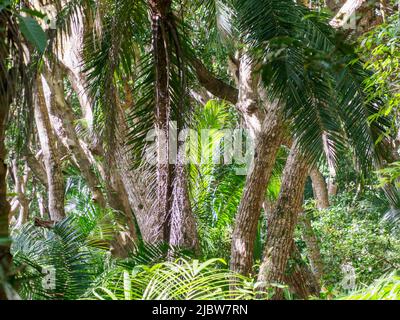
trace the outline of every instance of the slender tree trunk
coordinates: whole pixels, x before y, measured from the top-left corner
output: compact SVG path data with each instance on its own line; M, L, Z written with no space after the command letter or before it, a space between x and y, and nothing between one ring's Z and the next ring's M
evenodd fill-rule
M295 227L297 223L297 216L300 211L302 204L305 182L308 175L308 168L305 160L296 143L294 143L287 161L283 175L281 189L279 197L273 213L269 219L267 236L264 250L263 259L257 280L264 284L260 288L267 288L273 283L284 283L285 279L285 270L291 251ZM276 288L273 299L282 299L283 290Z
M335 163L334 159L332 157L331 153L330 153L328 144L329 144L326 134L323 134L323 142L324 150L327 160L329 173L328 186L328 195L330 196L334 196L337 194L337 190L336 175L337 175Z
M310 218L306 215L308 214L304 212L300 214L300 219L301 225L303 232L303 237L308 249L311 268L317 280L320 281L323 275L324 265L321 256L320 249L317 237L312 227ZM328 189L323 176L318 169L315 167L310 170L310 175L312 182L314 197L316 200L318 209L327 209L329 205Z
M314 274L310 269L306 263L302 260L301 255L294 241L292 240L290 257L285 270L284 282L287 283L291 292L296 295L297 298L303 299L307 299L311 296L318 296L320 291L320 286Z
M310 177L312 182L312 186L315 200L316 200L318 209L325 209L329 207L329 199L327 186L324 178L320 171L315 167L310 170Z
M45 198L41 192L37 192L37 198L39 210L40 217L42 220L46 220L50 219L50 217L47 204L48 204L48 202Z
M27 222L29 213L29 201L26 195L26 188L29 177L30 172L28 167L26 163L25 163L23 176L19 175L17 161L14 159L12 162L12 171L15 184L15 191L18 197L19 207L19 215L17 220L16 227L20 227Z
M248 174L241 201L236 216L234 229L232 237L231 258L231 270L243 274L247 274L252 270L254 245L258 221L261 213L261 209L265 196L265 192L270 178L277 154L283 135L283 127L279 105L272 105L264 121L260 132L257 137L254 157L249 174Z
M56 222L61 220L65 217L64 204L64 181L61 166L61 162L56 147L56 138L52 129L49 116L47 112L46 104L43 92L42 83L42 78L37 78L37 90L34 104L35 108L34 112L37 129L43 155L47 178L48 184L48 207L51 220Z
M84 149L93 166L97 166L97 167L104 182L104 186L109 206L117 212L116 220L117 220L119 230L116 235L113 242L111 244L111 251L114 256L125 257L134 249L135 244L138 240L138 236L136 230L136 224L129 200L129 196L123 184L116 165L115 163L115 159L111 159L111 164L105 168L101 164L96 162L88 148L83 142L81 142Z
M39 180L43 186L47 189L48 185L47 177L45 169L42 164L33 154L29 148L26 148L24 154L24 160L27 164L29 168L32 172L33 176Z
M100 182L96 175L90 162L81 146L74 127L74 116L71 108L64 99L64 93L63 78L61 72L61 70L57 64L52 65L52 72L46 68L45 77L46 81L43 81L43 86L45 94L47 108L53 128L60 140L68 151L69 151L75 163L76 163L92 193L94 202L98 203L102 208L106 208L106 202L100 188Z
M234 68L231 72L238 75L238 84L239 88L238 93L238 99L236 106L243 118L246 126L253 138L257 140L257 136L261 130L262 123L265 116L264 111L260 109L260 95L261 90L259 90L259 75L255 71L256 66L250 55L245 51L243 51L239 59L237 72Z

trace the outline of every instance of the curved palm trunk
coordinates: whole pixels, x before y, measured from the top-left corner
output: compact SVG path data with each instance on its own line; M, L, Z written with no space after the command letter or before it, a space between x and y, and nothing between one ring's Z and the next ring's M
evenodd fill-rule
M35 106L34 114L40 143L42 149L48 185L48 207L51 220L56 221L60 221L65 217L64 204L64 181L61 166L61 164L56 147L56 138L53 132L46 106L42 85L42 81L39 77L36 82L37 86L37 91L34 104Z
M292 239L291 252L289 260L291 263L287 264L285 272L284 282L288 284L290 291L295 294L297 298L303 299L307 299L311 296L318 296L320 291L320 286L315 276L315 275L305 262L303 261L300 253L294 241Z
M302 204L305 182L308 175L308 166L296 143L294 143L287 161L283 175L281 189L277 203L271 216L268 222L268 230L262 263L259 272L258 279L262 284L261 289L266 289L272 283L284 283L286 266L291 253L292 244L295 227L297 223L297 216ZM281 299L283 295L282 289L276 289L273 299Z
M265 118L257 138L253 162L247 178L242 197L235 220L235 225L232 237L231 258L230 270L243 274L247 274L250 272L253 262L254 243L256 235L257 226L260 215L263 202L265 198L265 192L270 178L277 154L283 135L283 122L282 124L280 109L278 105L272 105Z
M285 272L285 277L284 281L289 287L291 293L295 294L296 298L305 299L313 295L315 296L319 295L320 287L318 280L313 272L312 268L310 269L308 265L303 261L300 253L293 239L292 238L291 245L289 263L287 264ZM275 204L267 200L266 199L263 205L267 223L267 229L268 231L269 220L271 217L274 210Z

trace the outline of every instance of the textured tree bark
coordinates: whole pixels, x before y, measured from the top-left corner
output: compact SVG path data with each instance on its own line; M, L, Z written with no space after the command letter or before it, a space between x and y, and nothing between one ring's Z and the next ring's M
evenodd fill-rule
M320 290L319 284L314 274L307 264L302 260L301 255L293 239L292 242L290 252L290 257L286 267L285 276L284 282L288 285L290 292L296 296L296 298L305 299L313 295L315 296L319 294ZM271 217L275 207L275 203L270 203L272 202L266 200L263 205L264 211L266 216L267 224L267 229L268 231L269 220Z
M281 117L281 112L279 104L275 103L268 104L267 115L263 114L259 108L259 98L258 93L259 81L258 77L254 75L254 63L248 53L244 50L239 59L238 70L233 70L234 73L238 75L238 83L239 89L236 107L240 112L251 135L255 141L255 148L254 157L249 171L238 211L236 215L234 230L232 235L231 258L231 270L244 274L248 274L251 270L253 259L254 243L256 235L258 221L261 213L261 209L265 198L265 191L269 181L281 141L283 137L283 121Z
M315 276L308 266L302 260L301 255L294 241L292 239L291 251L290 258L285 271L284 282L288 284L290 291L298 298L303 299L307 299L311 296L318 296L320 291L320 286Z
M329 199L327 186L324 178L320 171L315 167L310 170L310 178L311 178L314 197L317 203L317 208L320 209L325 209L329 207Z
M42 79L39 77L36 82L37 86L37 89L34 106L34 113L40 144L42 149L48 184L48 207L51 220L56 222L61 220L65 217L64 204L64 181L61 166L61 164L56 147L56 138L51 126L50 119L47 111L45 99L42 86Z
M13 177L15 184L15 193L17 194L19 205L19 213L16 225L17 228L20 227L27 222L29 214L29 200L26 196L26 187L29 177L30 172L28 167L26 163L25 163L23 176L19 175L17 161L14 159L12 162L12 171Z
M106 201L100 189L100 182L94 172L90 162L81 146L74 127L74 116L71 108L64 99L64 93L63 79L60 68L56 63L52 67L52 73L46 68L45 75L45 80L43 80L43 87L45 95L47 108L51 121L52 126L58 137L65 147L70 153L74 161L77 165L93 195L93 200L103 208L106 206Z
M170 239L169 241L170 245L186 249L191 250L197 254L199 254L200 249L199 244L196 221L192 211L189 196L187 176L184 161L184 151L183 144L180 148L177 161L175 168L175 176L173 190L173 199L171 213L171 224Z
M157 221L154 225L155 230L154 234L156 242L161 242L168 243L170 238L172 196L173 166L170 162L169 154L170 150L169 139L170 104L169 85L169 57L167 44L168 42L166 31L168 27L166 23L167 17L171 8L171 0L149 0L149 4L151 9L152 35L152 50L154 58L155 78L156 109L155 111L157 138L157 204L154 208L154 214Z
M234 229L232 237L231 258L231 270L244 274L248 274L251 269L253 261L254 241L255 241L257 225L265 195L266 188L272 172L278 150L283 136L283 125L281 117L280 109L278 105L272 105L265 118L260 132L257 137L254 157L250 172L247 177L242 197L236 217Z
M238 71L232 70L232 73L238 74L238 99L236 105L237 108L244 120L247 130L248 128L253 139L257 139L257 135L261 130L262 123L265 116L264 110L259 109L260 101L260 93L262 93L262 89L259 85L260 81L258 73L255 72L256 67L255 63L247 51L243 51L240 56L238 64L234 67L238 67Z
M33 176L37 178L43 185L46 189L48 186L47 176L45 170L45 169L42 164L33 154L29 148L26 148L24 152L24 159L32 172Z
M129 147L125 145L124 141L128 131L125 114L121 106L117 105L116 108L116 113L118 129L116 140L115 152L111 160L110 166L116 165L116 172L115 181L121 181L128 198L129 204L136 218L143 240L150 243L156 243L158 239L159 234L155 231L153 227L157 221L157 217L151 214L152 203L149 197L148 186L149 181L144 181L140 170L133 170L129 151Z
M268 222L268 230L262 263L259 270L258 281L262 282L261 290L269 287L273 283L284 283L285 279L285 270L290 255L295 227L297 222L297 216L300 211L302 204L305 182L308 175L308 167L306 162L296 143L294 143L286 163L283 175L281 189L275 208ZM282 289L275 288L275 293L272 299L282 299L283 293Z

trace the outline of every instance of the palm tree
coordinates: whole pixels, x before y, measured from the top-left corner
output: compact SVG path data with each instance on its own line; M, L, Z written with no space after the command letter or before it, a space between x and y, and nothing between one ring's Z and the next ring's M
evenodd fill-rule
M278 153L283 145L291 149L284 171L281 191L273 209L267 214L268 230L264 257L259 276L265 288L272 282L290 282L284 275L289 257L297 252L293 243L293 233L301 207L305 180L311 168L328 153L329 159L335 161L338 152L347 148L353 151L362 170L380 161L379 150L373 143L387 125L383 117L368 126L367 117L379 109L379 100L366 100L362 82L367 75L352 48L341 33L329 26L329 17L288 0L217 0L195 1L183 4L172 0L96 1L77 0L64 3L55 2L58 30L51 33L51 44L41 62L43 76L36 77L36 99L40 98L41 86L45 85L54 102L38 104L43 117L35 116L42 148L48 149L44 154L48 188L54 200L62 213L64 201L59 195L64 188L60 171L61 158L50 138L53 131L73 163L80 171L98 204L105 207L123 203L119 208L123 213L131 237L137 242L134 230L137 222L141 239L152 244L163 242L197 251L198 245L196 220L192 209L198 206L192 202L188 170L183 160L183 145L178 143L177 157L171 150L170 122L175 120L178 131L190 125L194 119L192 92L208 91L212 95L233 104L255 142L255 151L237 210L232 238L230 267L232 272L249 275L254 261L254 246L267 187L271 182ZM63 81L68 81L79 98L79 110L86 115L88 135L82 138L75 132L73 108L64 97ZM153 167L142 159L147 146L145 136L154 126L158 132L156 143L157 164ZM84 46L78 60L83 60L83 66L75 67L60 53L62 45L72 45ZM223 57L215 67L209 56ZM7 203L5 190L0 196L1 205ZM306 279L307 270L298 267L302 279ZM303 292L316 292L315 288L299 288ZM58 220L61 216L54 207L51 212ZM230 71L231 76L218 72L218 68ZM2 83L7 83L8 76L4 71ZM8 208L0 216L6 219ZM283 297L278 289L276 298ZM211 53L207 47L217 48ZM47 117L55 121L41 121ZM5 51L4 56L10 56L11 52ZM92 146L87 140L97 141Z

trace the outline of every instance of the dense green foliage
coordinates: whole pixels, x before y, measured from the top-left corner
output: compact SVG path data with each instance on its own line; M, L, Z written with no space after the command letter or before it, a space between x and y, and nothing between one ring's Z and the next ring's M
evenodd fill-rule
M0 54L7 53L4 84L15 83L11 99L7 99L10 110L2 121L7 124L2 137L8 154L4 156L10 172L4 178L6 202L12 204L2 219L7 227L0 231L0 249L12 258L11 271L4 275L0 264L0 285L15 290L21 299L176 300L266 299L275 297L274 289L283 289L284 299L298 299L288 270L282 277L286 283L260 283L258 275L270 253L263 252L274 221L285 223L285 212L293 210L291 245L285 264L308 271L320 287L311 299L400 299L400 136L399 132L400 74L400 26L398 14L394 13L359 36L333 28L320 2L308 8L299 2L288 0L210 0L185 3L174 1L160 22L151 1L70 1L56 9L55 28L46 28L45 15L15 0L0 3L0 18L9 34L0 44ZM244 195L256 160L263 165L271 159L271 177L260 190L263 201L255 221L254 251L250 249L251 271L242 275L232 269L233 251L245 244L232 241L239 210L247 204ZM220 152L228 143L223 133L228 129L239 134L232 140L245 150L251 134L268 141L274 138L263 136L264 125L275 111L280 124L275 158L259 160L259 154L250 154L254 162L237 160L224 164ZM146 151L154 151L145 136L155 127L168 131L170 119L178 129L191 128L190 139L180 140L183 152L190 161L162 167L147 163ZM79 65L74 72L60 62L59 44L83 25ZM296 186L297 176L284 173L291 170L288 159L294 150L302 154L292 167L304 165L305 191L300 194L302 206L283 193L280 186ZM58 172L64 218L57 221L46 206L54 189L49 178ZM177 223L181 238L194 235L185 229L191 217L198 246L171 245L171 231ZM168 193L166 214L157 216L159 225L145 224L158 213L160 190ZM313 168L320 174L327 203L321 207L316 181L310 181ZM307 241L299 215L309 219L315 242L313 248ZM207 90L207 80L231 93L230 99ZM247 55L252 58L249 80L238 72ZM150 242L144 239L158 228L167 240ZM38 112L48 116L47 133L40 132ZM313 261L316 248L323 268L320 279ZM250 96L258 90L254 105L246 110L246 94ZM162 119L159 102L167 96L166 119ZM257 112L261 114L255 127L245 132ZM64 120L63 110L54 111L58 105L69 108ZM55 80L49 88L39 89L50 79ZM208 130L208 141L202 140L202 130ZM29 155L37 162L37 169L33 170ZM53 78L50 71L60 71L59 79ZM103 203L94 195L97 191L104 199ZM169 177L162 186L163 173ZM298 248L299 259L292 259ZM332 182L338 190L329 190ZM34 81L31 89L26 79ZM165 51L157 51L163 43ZM72 133L66 129L68 120Z

